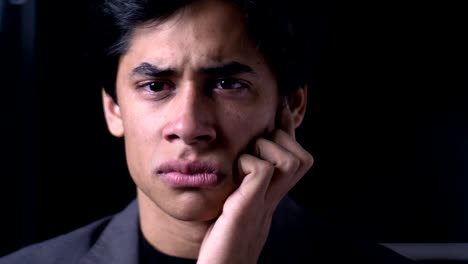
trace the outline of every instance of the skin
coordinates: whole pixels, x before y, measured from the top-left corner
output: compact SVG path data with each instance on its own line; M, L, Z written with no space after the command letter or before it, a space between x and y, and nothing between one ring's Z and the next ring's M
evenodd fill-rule
M164 21L158 21L141 25L133 32L129 48L121 57L116 81L117 103L103 91L103 105L108 128L112 134L125 140L127 162L131 176L136 184L142 233L152 246L167 254L187 258L198 258L198 263L256 263L267 237L272 215L279 201L299 180L312 165L314 159L294 140L294 130L301 122L305 112L307 88L303 87L292 93L287 107L279 95L275 79L263 56L249 39L243 27L232 27L233 24L243 25L243 18L236 7L220 1L204 0L195 3ZM159 166L165 162L174 161L207 161L216 165L223 177L217 185L204 188L178 188L168 185L157 172ZM155 75L155 68L164 71Z

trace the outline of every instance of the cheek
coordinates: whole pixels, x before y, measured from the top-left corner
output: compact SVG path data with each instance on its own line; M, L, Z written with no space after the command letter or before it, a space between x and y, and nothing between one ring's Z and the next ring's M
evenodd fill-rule
M154 115L154 114L136 111L126 112L125 114L124 121L125 137L133 141L140 142L140 144L144 143L145 141L149 141L154 135L154 133L150 133L156 129L157 129L157 122L154 120L160 120L160 118Z
M158 144L160 139L158 137L161 125L158 121L162 119L160 115L154 114L159 112L153 112L151 113L143 111L127 111L123 113L124 117L124 128L125 134L124 138L127 157L130 167L137 168L142 168L145 166L151 165L151 161L154 156L156 151L159 151L159 155L163 153L164 149L160 149L154 144ZM135 106L132 110L136 110Z
M272 131L274 128L276 112L275 104L266 104L261 107L250 107L246 106L231 108L227 107L224 112L221 118L223 134L227 137L226 141L234 144L236 149L244 149L250 141L254 138L265 134Z

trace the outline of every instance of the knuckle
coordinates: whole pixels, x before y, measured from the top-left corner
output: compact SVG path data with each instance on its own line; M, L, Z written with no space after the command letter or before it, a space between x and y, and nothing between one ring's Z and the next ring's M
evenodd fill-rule
M314 157L308 152L306 152L304 156L304 164L308 167L310 168L314 163Z
M301 163L299 159L293 159L292 162L291 169L295 170L295 171L300 167Z
M300 160L295 157L291 155L283 163L283 167L285 171L290 172L295 172L299 168L301 163Z
M274 170L274 165L269 162L262 160L260 160L257 164L256 168L258 172L259 171L262 171L268 174L272 174Z

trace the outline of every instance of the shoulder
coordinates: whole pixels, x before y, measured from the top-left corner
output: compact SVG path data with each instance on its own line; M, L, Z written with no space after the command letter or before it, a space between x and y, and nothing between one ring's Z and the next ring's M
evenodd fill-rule
M96 221L83 227L70 232L33 245L27 246L5 256L0 258L0 264L25 263L76 263L80 257L84 255L95 242L113 217L109 216Z
M369 241L353 237L345 231L328 223L308 209L295 202L291 197L286 196L279 205L275 213L267 242L262 258L264 258L264 263L270 263L273 259L283 263L302 263L307 262L330 263L350 262L363 263L399 263L403 264L415 262L373 241Z
M28 246L10 254L0 258L0 264L7 264L32 263L36 264L91 263L134 263L137 258L138 224L138 212L136 200L133 200L119 213L103 218L85 226L70 232L42 242Z

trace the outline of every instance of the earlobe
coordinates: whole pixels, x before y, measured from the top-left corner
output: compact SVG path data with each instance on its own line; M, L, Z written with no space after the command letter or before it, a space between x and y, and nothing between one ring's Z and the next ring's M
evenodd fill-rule
M292 119L294 124L294 128L297 128L302 122L306 112L307 102L307 90L308 88L306 84L305 86L301 87L300 87L291 93L288 99L289 107L292 115Z
M104 89L102 89L102 96L103 108L106 122L108 129L112 135L116 136L117 137L121 137L124 135L124 131L123 124L121 116L120 107L110 95L106 93Z

